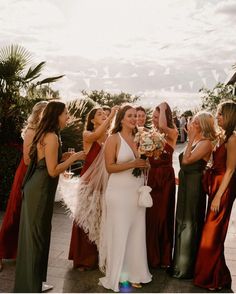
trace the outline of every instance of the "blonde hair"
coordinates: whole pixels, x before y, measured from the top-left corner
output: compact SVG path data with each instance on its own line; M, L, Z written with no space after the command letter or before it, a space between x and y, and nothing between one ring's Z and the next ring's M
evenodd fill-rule
M25 133L27 129L36 129L40 121L41 115L46 106L47 106L48 102L46 101L41 101L37 103L36 103L32 109L32 111L27 120L22 130L21 135L23 139L24 137Z
M211 113L204 111L200 111L202 112L199 112L193 117L198 119L201 129L202 134L205 138L211 140L209 141L213 141L215 140L217 136L215 127L215 123L213 115Z

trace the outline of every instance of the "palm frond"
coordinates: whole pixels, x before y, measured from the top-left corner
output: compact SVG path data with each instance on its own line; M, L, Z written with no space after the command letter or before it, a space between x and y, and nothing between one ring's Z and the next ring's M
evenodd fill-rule
M65 76L63 75L59 75L61 76L52 77L41 80L43 81L39 81L38 80L37 85L47 84L55 82L59 79Z
M34 78L35 79L41 75L41 72L46 63L45 61L44 61L40 63L36 66L33 69L31 66L25 76L25 80L30 80L31 82Z
M23 47L19 45L15 45L11 44L13 45L2 47L0 50L0 62L10 59L11 60L18 60L18 63L19 61L22 68L23 66L23 68L31 61L32 57L31 53Z

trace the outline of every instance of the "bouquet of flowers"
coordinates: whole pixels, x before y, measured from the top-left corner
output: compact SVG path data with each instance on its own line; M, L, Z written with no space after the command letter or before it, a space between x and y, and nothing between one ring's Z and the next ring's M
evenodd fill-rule
M134 140L137 145L139 154L140 154L140 158L145 159L148 157L152 157L153 155L157 160L161 154L163 150L165 145L166 140L165 142L164 134L162 134L158 131L156 129L152 129L148 131L146 131L141 127L142 128L139 127ZM141 175L141 169L139 168L135 168L132 173L133 175L137 177Z

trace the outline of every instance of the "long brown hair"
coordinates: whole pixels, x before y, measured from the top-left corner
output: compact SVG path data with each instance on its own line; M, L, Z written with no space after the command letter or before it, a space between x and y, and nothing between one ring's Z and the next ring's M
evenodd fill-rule
M165 111L165 113L167 124L168 127L174 129L175 127L173 119L172 112L170 107L166 102L167 108ZM155 109L156 111L160 112L160 109L158 105Z
M113 134L114 134L121 131L122 130L122 126L121 122L123 119L125 115L126 111L133 108L131 105L127 104L126 104L122 106L121 107L118 112L117 112L115 121L114 126L111 132Z
M88 114L86 118L86 120L84 130L91 131L95 130L94 129L94 124L92 123L92 119L93 120L95 116L97 111L101 109L102 111L103 109L103 108L99 106L95 107L88 113Z
M236 128L236 103L233 101L225 101L227 102L222 102L218 107L217 111L222 113L224 124L223 128L225 132L225 141L226 143L231 135L232 135Z
M65 104L63 102L57 101L50 101L45 108L43 112L42 118L36 130L36 131L32 144L30 151L30 158L33 159L36 153L37 149L37 143L41 141L42 140L44 135L50 132L54 132L59 135L59 117L63 112L65 108Z

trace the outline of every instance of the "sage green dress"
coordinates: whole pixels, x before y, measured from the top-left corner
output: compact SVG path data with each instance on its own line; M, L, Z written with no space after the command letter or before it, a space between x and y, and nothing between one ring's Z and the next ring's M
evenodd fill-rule
M203 225L205 216L206 204L206 195L203 189L202 179L203 177L203 172L206 166L206 161L202 159L198 160L198 161L188 165L182 165L182 161L183 153L181 153L179 157L180 164L179 179L179 183L176 214L175 237L174 253L171 271L173 277L189 279L193 277L195 262Z
M37 156L35 156L35 160L32 160L28 168L23 184L23 198L21 214L18 247L18 253L16 261L16 271L14 292L20 292L29 293L42 291L42 282L46 281L49 251L51 230L51 222L55 195L58 182L58 177L52 178L48 173L45 158L42 159L37 162ZM59 158L61 158L61 147L59 147Z

